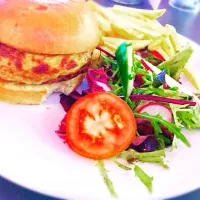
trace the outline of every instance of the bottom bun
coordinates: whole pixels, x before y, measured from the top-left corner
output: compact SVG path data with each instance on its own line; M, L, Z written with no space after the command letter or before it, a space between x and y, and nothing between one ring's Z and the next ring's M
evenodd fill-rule
M0 101L2 101L13 104L40 104L46 101L46 97L50 94L54 92L61 92L67 95L71 93L81 82L84 77L84 74L81 74L76 77L72 79L65 81L50 84L36 85L17 84L13 82L1 81L0 79Z

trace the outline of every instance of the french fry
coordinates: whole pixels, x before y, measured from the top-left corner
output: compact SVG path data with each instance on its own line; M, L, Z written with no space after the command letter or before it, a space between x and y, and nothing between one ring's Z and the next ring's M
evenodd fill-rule
M161 36L153 40L152 41L148 46L148 49L151 50L155 50L157 48L161 47L161 45L165 39L167 37L163 36Z
M92 58L90 59L95 60L99 59L100 55L100 51L96 49L94 49L92 54Z
M117 33L117 36L120 36L125 39L142 39L144 36L145 35L139 32L139 31L127 28L123 26L119 23L117 23L117 20L116 22L112 22L111 26L116 33Z
M117 27L119 29L124 29L125 32L133 32L130 35L135 37L128 38L130 37L125 38L128 39L136 39L134 38L143 39L141 38L147 39L156 38L162 35L161 34L161 33L145 28L133 23L130 23L132 22L125 19L121 19L120 17L115 17L111 23L112 23L113 27Z
M101 46L103 49L114 55L115 55L115 50L114 50L111 48L107 46Z
M166 10L165 9L151 10L138 9L134 8L126 7L118 5L115 5L114 8L116 10L122 10L128 12L133 13L135 12L148 18L154 20L152 19L156 19L158 18L164 14Z
M187 65L186 65L183 70L183 72L185 76L195 88L199 91L200 91L200 81L195 72Z
M117 38L111 37L102 37L102 39L104 43L105 46L109 46L109 47L114 49L116 50L119 45L123 42L131 43L132 45L134 50L137 50L145 48L151 41L152 40L129 40Z
M101 63L102 60L101 53L99 50L95 49L94 48L91 60L91 66L92 68L96 68L97 66L97 64Z
M177 33L175 28L171 25L168 24L166 25L165 26L169 33L170 34L169 37L172 44L175 52L179 51L181 47L180 41L179 41Z
M111 50L111 51L115 52L117 48L117 46L118 45L107 42L104 42L104 46Z
M111 33L112 29L111 28L111 23L107 20L101 15L99 13L95 13L95 16L99 25L99 27L103 34L104 35Z
M169 60L169 57L162 48L163 47L160 47L156 48L156 52L157 51L166 59L164 60Z
M110 21L110 20L113 16L113 14L111 10L105 7L101 6L93 1L91 0L89 0L88 3L92 10L98 13L103 16L106 20Z
M170 37L166 37L163 42L162 45L162 47L165 52L170 58L174 56L175 54L175 52L171 42L169 38Z
M89 1L87 2L92 10L100 14L106 18L107 17L104 12L104 8L98 4L93 1Z
M126 10L122 9L120 9L114 6L115 7L108 8L111 9L113 12L126 15L134 18L142 20L146 22L151 21L150 19L144 16L139 13L135 12L127 12Z
M127 13L120 13L114 10L113 9L113 13L124 20L133 24L129 25L136 29L140 29L143 28L147 30L143 30L140 32L146 33L146 31L148 35L154 37L158 37L158 35L166 34L165 33L166 31L164 27L159 24L152 21L153 20L146 19L145 21L140 19L135 18L128 15L125 14ZM150 34L148 33L149 31L150 33Z
M154 25L156 28L164 29L164 33L165 35L169 35L168 31L167 33L165 27L162 25L156 20L150 20Z

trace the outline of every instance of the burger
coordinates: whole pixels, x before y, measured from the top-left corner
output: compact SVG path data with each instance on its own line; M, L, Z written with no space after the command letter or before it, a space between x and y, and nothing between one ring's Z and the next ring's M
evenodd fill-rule
M90 66L90 62L93 50L99 41L100 35L98 25L87 3L83 0L0 0L0 100L11 103L26 104L41 104L51 92L61 92L67 95L71 93L81 82L87 70Z

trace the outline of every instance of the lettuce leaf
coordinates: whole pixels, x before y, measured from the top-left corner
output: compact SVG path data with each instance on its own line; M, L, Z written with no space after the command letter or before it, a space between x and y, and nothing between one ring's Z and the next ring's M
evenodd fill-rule
M86 75L86 80L88 84L88 89L89 87L90 92L95 92L110 91L111 89L110 85L108 83L108 79L107 75L104 70L104 68L100 68L98 69L92 69L88 70L88 73Z
M113 160L116 165L117 163L117 166L125 170L131 170L131 168L119 162L116 157L113 157Z
M117 197L117 194L115 190L112 182L109 178L107 174L107 171L104 165L104 161L102 160L98 160L96 164L99 169L99 171L101 175L102 176L105 183L109 191L112 196Z
M190 130L197 128L200 128L200 113L197 106L193 107L187 106L189 105L180 105L170 104L171 109L173 114L174 119L174 123L179 127L183 127L185 126Z
M151 152L140 153L135 151L131 149L132 150L125 151L123 152L118 156L126 160L130 163L133 163L138 161L143 162L154 163L163 166L164 168L168 168L168 167L165 163L163 158L165 157L165 152L164 150L160 150Z
M142 168L137 165L134 165L134 170L135 174L140 180L147 188L149 191L150 192L152 192L152 185L153 177L151 177L144 172Z
M164 69L168 69L169 75L176 80L178 80L180 78L180 74L181 74L183 69L191 56L192 52L193 52L192 48L188 45L187 45L182 49L170 59L158 65L158 68L162 70Z

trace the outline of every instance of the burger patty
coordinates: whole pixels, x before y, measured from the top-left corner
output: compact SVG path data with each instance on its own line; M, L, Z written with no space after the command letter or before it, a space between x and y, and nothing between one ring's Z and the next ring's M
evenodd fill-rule
M72 74L76 74L86 64L90 62L91 55L93 50L86 52L77 54L61 55L54 55L38 54L21 51L7 45L0 43L0 78L9 81L30 84L41 84L58 81L66 80Z

